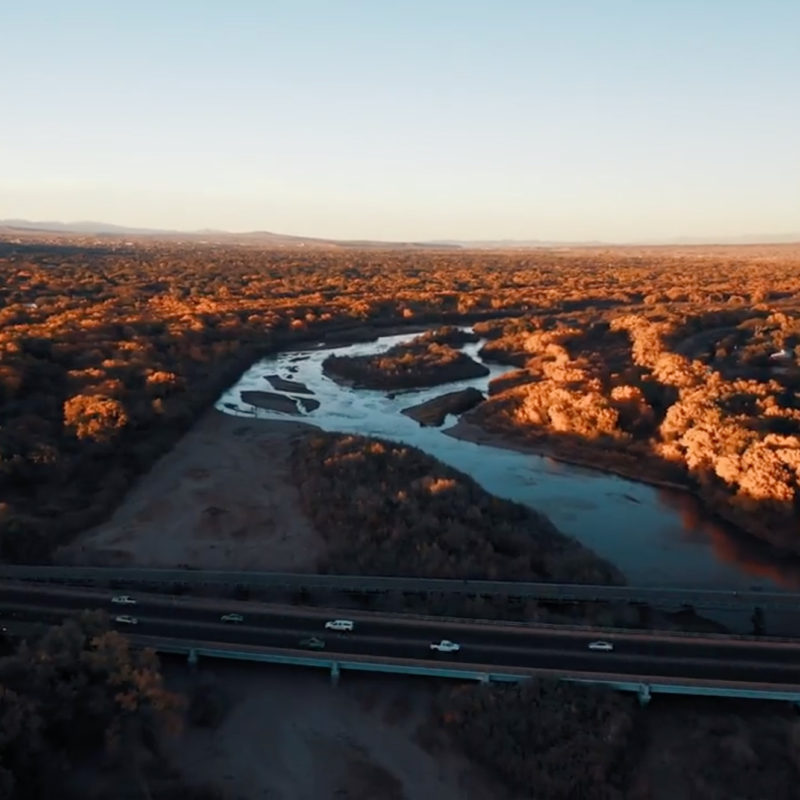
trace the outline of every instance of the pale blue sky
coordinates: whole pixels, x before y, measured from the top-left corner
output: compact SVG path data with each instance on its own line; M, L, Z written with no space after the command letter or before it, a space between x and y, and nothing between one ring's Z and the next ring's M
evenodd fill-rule
M0 218L95 220L150 227L252 229L322 236L397 239L464 238L602 239L613 241L800 231L800 0L498 0L481 2L440 0L231 0L216 2L168 0L9 0L0 3Z

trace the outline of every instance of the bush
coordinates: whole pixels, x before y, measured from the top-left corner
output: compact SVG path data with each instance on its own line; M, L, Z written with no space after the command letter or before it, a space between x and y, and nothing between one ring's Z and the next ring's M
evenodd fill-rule
M463 687L445 690L437 701L436 712L440 720L468 755L498 773L512 788L538 800L622 800L630 765L626 756L632 744L637 716L635 701L610 690L572 685L542 680L531 680L508 687Z

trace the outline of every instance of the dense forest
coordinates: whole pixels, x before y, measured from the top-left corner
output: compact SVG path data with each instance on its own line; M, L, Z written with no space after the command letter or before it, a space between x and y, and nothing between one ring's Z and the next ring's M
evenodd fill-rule
M525 318L498 329L495 354L513 353L510 361L538 380L499 394L478 411L481 423L536 434L552 431L591 460L602 464L610 448L624 462L634 444L646 450L653 475L689 480L711 505L752 531L790 548L796 545L796 413L792 362L775 369L769 347L793 350L800 257L797 247L576 249L508 252L345 250L267 251L245 246L192 246L144 240L130 244L112 238L85 244L0 242L0 557L23 561L45 561L54 547L109 514L135 476L151 465L255 358L298 340L339 339L376 333L380 326L469 321L524 314ZM728 332L696 353L693 335L722 327ZM596 373L607 359L612 374L606 385Z
M676 483L691 488L713 511L773 544L793 550L800 549L798 518L800 503L800 317L760 306L709 310L701 314L664 310L621 313L617 310L587 315L538 316L477 325L490 339L483 349L484 356L518 367L513 374L494 383L491 398L466 417L484 428L544 447L559 457L612 469L638 479Z
M165 758L160 744L165 735L178 735L183 724L185 700L165 688L157 659L151 651L133 651L124 637L107 627L107 618L100 612L86 612L31 637L0 658L0 797L4 800L28 800L129 798L133 800L215 800L221 796L211 788L186 786Z
M321 572L501 580L552 580L565 582L608 583L623 582L619 571L574 540L558 531L546 517L522 505L494 497L480 487L473 479L447 466L415 448L378 439L347 435L313 433L295 444L293 469L306 511L327 540L328 548Z
M798 754L800 723L790 709L774 704L681 698L656 699L644 710L632 698L602 687L569 685L546 679L536 679L511 686L465 686L443 688L435 701L432 716L433 729L423 728L423 735L434 742L434 731L444 731L468 756L494 772L519 797L540 800L654 800L671 797L688 800L761 800L765 798L800 799L800 760Z
M800 549L797 527L800 412L798 400L800 249L796 247L572 249L498 253L446 251L268 251L245 247L191 246L141 241L130 246L112 238L100 244L0 243L0 557L43 562L55 547L108 514L136 476L151 465L256 357L301 340L345 341L374 336L387 326L477 322L486 355L514 369L492 384L490 399L471 412L474 423L564 457L691 488L717 511L753 533L787 548ZM619 573L531 511L487 496L470 479L400 444L318 434L298 443L294 467L308 513L329 538L326 571L617 582ZM192 797L159 757L158 733L181 719L182 701L166 690L152 655L135 653L96 616L61 625L0 659L2 711L0 798L69 797L76 768L101 751L116 790L96 797ZM466 689L440 701L441 720L467 750L516 785L548 787L552 797L610 797L630 779L630 797L653 798L652 785L632 775L623 747L636 748L644 717L656 742L658 714L640 715L625 699L537 683L511 689ZM731 715L709 713L683 720L682 749L673 757L687 769L683 797L785 797L797 784L797 725L767 713L761 727ZM428 336L418 350L446 361L460 342ZM564 794L563 763L579 778L580 795ZM194 706L194 719L214 717L219 710L210 702ZM75 786L74 796L93 797L86 786Z
M496 771L509 786L526 797L554 800L622 800L629 777L638 710L633 699L603 688L570 686L553 681L535 679L503 688L461 686L455 689L443 690L436 704L435 713L440 721L470 757Z
M428 321L436 314L491 314L497 307L488 298L460 300L447 289L455 264L431 264L432 273L420 273L414 254L327 253L308 255L282 252L268 253L242 248L189 248L166 244L83 248L0 244L0 512L0 557L33 562L45 560L54 547L106 516L121 498L133 477L149 467L255 358L296 340L341 335L368 321L374 324ZM500 289L507 281L499 264L494 279Z

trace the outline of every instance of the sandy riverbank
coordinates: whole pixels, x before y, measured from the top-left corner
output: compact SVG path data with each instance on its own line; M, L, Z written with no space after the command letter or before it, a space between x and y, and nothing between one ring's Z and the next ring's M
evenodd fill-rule
M191 430L135 484L109 520L81 534L74 542L55 553L56 562L104 565L134 565L158 567L190 566L203 568L314 571L325 543L301 510L299 496L290 473L289 459L293 440L315 428L301 422L241 419L210 409Z

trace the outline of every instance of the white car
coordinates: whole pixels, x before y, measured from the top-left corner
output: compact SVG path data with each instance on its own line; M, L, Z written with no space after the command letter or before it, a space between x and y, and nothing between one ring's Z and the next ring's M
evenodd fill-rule
M613 644L603 641L596 641L588 644L588 649L595 651L604 651L606 652L614 650Z
M221 616L221 621L225 623L241 623L244 621L244 617L240 614L236 613L229 613Z
M442 640L438 643L432 643L429 649L444 653L450 653L460 651L460 644L447 640Z
M127 615L121 615L115 617L115 621L119 623L135 625L138 624L138 619L134 617Z
M138 602L133 598L126 595L120 595L111 597L111 603L115 604L130 605L134 605Z
M338 631L353 631L354 627L353 620L338 619L336 620L330 620L325 623L324 628L329 630Z

